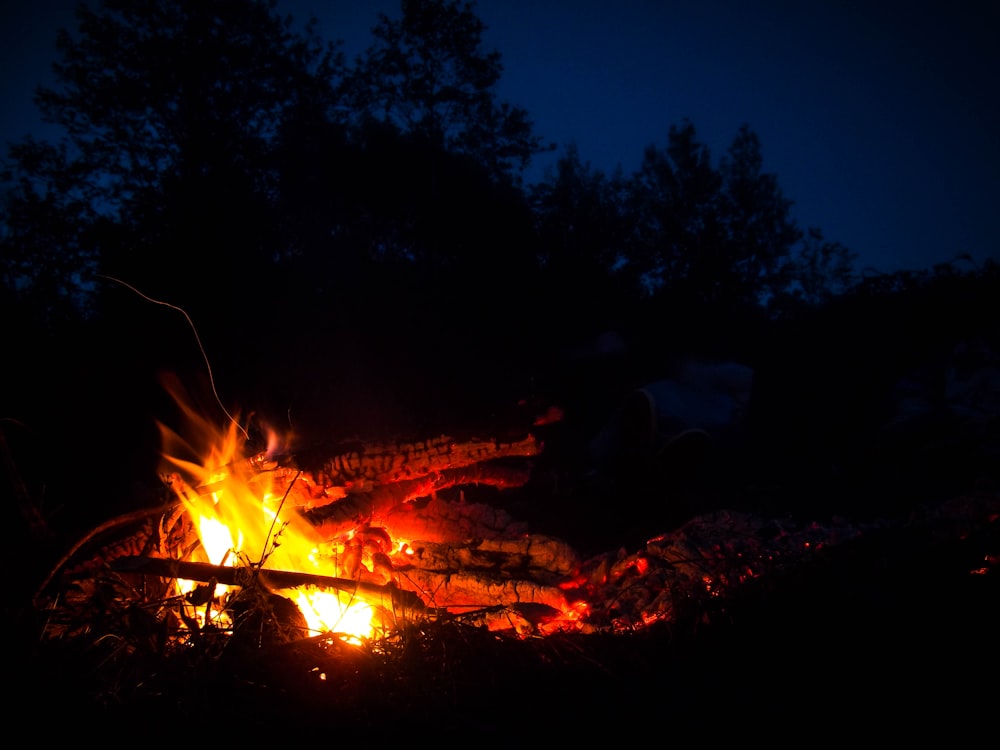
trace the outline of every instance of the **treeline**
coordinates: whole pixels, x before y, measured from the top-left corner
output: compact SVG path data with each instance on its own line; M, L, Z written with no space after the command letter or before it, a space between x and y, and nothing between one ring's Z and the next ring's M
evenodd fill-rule
M550 149L523 108L497 98L502 56L482 46L483 24L470 4L440 0L402 0L399 16L378 16L367 51L347 61L339 43L319 38L314 21L299 26L265 1L106 0L77 10L77 27L57 36L56 86L38 89L36 102L46 120L62 127L66 137L55 143L29 139L10 145L3 172L0 302L10 329L8 350L28 374L82 361L108 389L135 387L138 374L168 369L204 372L206 354L235 402L292 405L307 391L318 401L402 381L416 384L383 410L402 410L415 399L432 409L439 392L423 374L482 384L532 376L518 366L612 328L648 346L739 348L759 339L764 326L798 318L840 299L882 297L942 280L996 278L996 268L965 270L949 265L923 273L861 277L850 249L794 222L776 176L765 170L760 140L748 125L739 129L724 155L715 160L691 122L667 124L666 144L648 146L637 172L608 174L593 168L571 143L564 145L554 168L536 185L522 179L531 159ZM341 396L337 418L377 419L368 402ZM38 385L33 375L9 374L8 392Z
M37 102L46 120L64 127L67 138L56 144L29 140L11 146L5 172L9 189L3 203L4 303L21 305L41 325L108 312L107 285L97 277L117 277L204 318L208 309L238 319L247 299L290 299L302 316L393 301L435 307L459 306L463 320L496 314L503 329L518 321L509 301L563 310L582 327L604 323L594 311L635 309L647 300L669 296L693 305L777 313L794 303L822 301L851 282L851 253L795 225L775 176L764 171L759 140L747 126L738 131L727 154L716 164L690 122L671 125L666 146L649 146L635 175L606 175L589 167L571 144L541 183L525 187L521 175L532 158L547 149L525 110L496 98L502 58L482 46L483 25L469 4L426 0L403 1L399 18L379 17L368 51L350 63L309 24L297 32L292 19L279 17L272 2L187 3L110 1L78 13L78 29L58 36L57 86L38 91Z

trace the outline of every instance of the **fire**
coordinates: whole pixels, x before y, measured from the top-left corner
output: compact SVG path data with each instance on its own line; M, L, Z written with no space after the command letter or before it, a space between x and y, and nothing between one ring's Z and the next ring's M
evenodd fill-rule
M295 601L313 632L334 632L345 635L348 642L356 642L361 638L370 638L375 631L372 623L374 612L370 605L360 600L354 599L350 593L314 590L297 592Z
M222 431L178 398L185 417L199 438L209 441L203 456L181 457L198 452L175 432L161 424L165 459L178 469L185 481L172 483L197 532L199 544L189 555L188 561L261 570L290 571L338 579L351 578L358 573L358 562L348 563L352 556L349 542L330 542L323 539L293 508L285 507L282 494L276 492L270 474L243 455L244 433L234 420ZM359 591L326 589L315 586L300 586L291 591L278 592L296 603L312 635L333 633L351 642L372 638L385 625ZM205 614L192 607L189 614L203 625L207 618L218 624L233 625L225 610L225 600L232 587L216 585L212 605ZM178 578L178 592L190 599L196 583ZM269 436L269 450L277 444L276 435Z

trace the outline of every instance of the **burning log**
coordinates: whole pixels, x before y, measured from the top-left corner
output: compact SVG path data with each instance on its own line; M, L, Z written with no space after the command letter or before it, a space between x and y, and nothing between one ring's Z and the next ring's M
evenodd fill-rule
M252 482L270 481L272 494L281 494L285 506L294 508L324 536L335 536L387 513L400 505L463 485L484 485L504 489L523 486L531 477L529 466L508 463L512 459L530 458L540 454L542 446L533 435L514 440L480 440L460 441L444 435L425 441L392 443L380 442L356 444L330 457L316 458L314 449L299 456L287 456L276 459L260 454L246 460L243 466ZM224 485L225 480L217 480L189 487L177 472L163 474L163 480L179 497L188 494L209 495Z
M451 543L461 543L473 540L508 538L519 539L527 536L529 532L528 524L517 521L506 511L484 503L449 502L438 496L431 496L423 500L394 506L381 517L382 522L393 529L398 536L410 540L418 540L440 544Z
M452 571L436 571L418 568L414 568L404 572L403 576L407 586L415 589L435 607L446 610L483 609L524 604L538 604L547 606L556 615L568 609L569 604L565 595L558 587L537 582L526 577L520 578L503 576L494 571L460 569Z
M393 612L423 613L427 610L422 601L412 592L398 589L391 585L379 585L357 580L352 580L293 571L282 571L241 567L219 566L206 563L147 557L122 557L110 565L113 570L123 573L135 573L200 582L242 587L252 583L262 585L270 589L291 589L304 586L312 586L322 589L332 589L362 595L368 603Z
M518 440L480 440L458 441L446 434L435 438L421 441L396 443L377 442L361 444L353 449L326 459L314 473L316 483L326 486L347 486L363 482L376 485L393 483L472 466L504 458L538 456L541 450L540 443L531 435Z
M384 522L396 535L409 540L402 560L394 564L399 586L417 591L428 604L439 607L490 607L515 603L541 603L561 612L569 606L565 596L558 586L579 569L580 561L575 550L562 540L539 534L529 534L525 525L516 522L507 514L488 505L473 503L451 503L432 497L426 502L401 506L385 516Z
M354 444L330 457L315 457L315 450L284 459L279 463L261 454L248 460L248 465L256 472L268 471L276 487L286 492L286 504L309 510L347 499L343 509L331 511L330 515L348 518L357 510L364 510L365 503L381 509L457 485L479 483L505 488L523 485L530 476L525 468L501 463L506 459L523 459L540 455L542 446L532 434L516 440L480 440L458 441L446 434L436 438L422 441L393 443L379 442ZM212 486L206 485L198 490L211 492ZM360 495L368 499L348 499Z
M301 514L324 535L331 536L342 533L371 518L385 515L401 505L417 499L432 496L441 491L462 485L481 484L497 487L501 489L520 486L528 481L530 474L525 468L498 465L478 465L455 469L445 469L419 478L405 479L373 487L366 491L356 491L348 493L318 508L312 509L299 506ZM322 489L322 494L327 497L336 494L329 487Z

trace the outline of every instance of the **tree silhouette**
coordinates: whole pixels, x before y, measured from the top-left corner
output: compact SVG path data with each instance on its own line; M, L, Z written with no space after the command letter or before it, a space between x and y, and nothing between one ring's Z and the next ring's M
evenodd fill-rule
M772 285L775 295L770 306L782 314L786 314L798 307L822 306L849 292L856 282L854 271L856 254L840 243L826 241L820 229L812 227L807 230L790 266L787 285L782 288Z
M57 40L56 88L40 88L35 99L45 119L64 128L66 136L60 147L28 141L9 152L18 188L8 196L6 218L18 227L12 242L22 254L30 253L36 269L49 269L73 261L78 273L67 277L83 283L82 272L97 263L101 272L130 281L151 293L200 310L235 301L224 291L242 285L288 251L273 230L271 199L277 188L272 155L280 125L298 98L329 100L340 62L333 46L321 44L309 28L302 34L292 33L290 20L275 15L275 3L252 0L200 3L107 0L95 11L82 4L77 11L78 34L61 31ZM22 244L32 229L27 219L44 203L48 216L58 215L61 237L48 252Z
M65 148L29 139L12 148L13 158L20 162L17 171L5 169L4 180L13 184L5 196L0 252L4 259L0 289L4 306L21 321L21 327L30 327L40 332L67 325L91 313L92 301L87 280L97 268L100 258L94 236L104 225L96 209L92 192L87 185L76 181L77 172Z
M631 201L635 230L630 254L643 270L642 282L648 294L662 289L677 290L683 287L706 300L714 296L713 287L720 282L719 272L730 271L720 261L718 252L722 229L720 211L722 178L712 165L709 149L697 140L695 128L689 121L680 126L671 125L666 148L647 147L640 169L634 174L630 185Z
M741 128L718 167L713 166L708 148L697 140L695 128L689 121L680 126L671 126L666 148L649 147L631 185L637 232L633 252L637 261L646 267L645 282L649 290L667 289L674 293L680 291L702 303L757 306L759 299L773 293L771 287L783 285L782 266L801 234L788 214L791 203L783 197L774 175L763 173L759 139L746 125Z
M396 126L400 131L428 144L430 149L468 156L495 178L517 179L534 154L544 150L525 109L497 100L496 88L502 73L500 52L483 50L482 35L486 27L474 12L474 3L440 0L401 0L401 18L393 19L382 13L372 31L375 42L358 60L347 86L355 109L362 119L366 117ZM427 184L434 190L433 173Z
M635 303L637 282L625 255L630 227L627 214L625 181L620 173L608 176L582 160L576 145L571 143L541 181L531 188L531 197L539 250L540 287L549 313L544 318L557 328L550 333L573 337L596 334L602 328L622 323Z
M301 34L276 14L274 1L230 0L192 5L175 0L107 1L96 11L80 8L77 35L60 34L56 88L40 90L37 101L47 119L64 127L68 137L59 145L26 141L10 149L11 190L4 204L5 293L8 304L30 303L39 318L88 312L97 273L119 278L212 324L216 345L244 351L265 332L297 327L307 320L339 337L348 329L367 344L381 337L387 348L410 340L394 323L394 310L406 309L443 344L503 338L583 333L697 307L705 318L738 319L743 313L820 303L850 283L849 251L796 227L775 176L764 171L760 140L744 125L717 166L690 121L669 127L666 147L650 145L635 174L606 176L585 163L572 145L551 172L528 192L520 182L521 169L543 148L525 111L497 100L500 54L482 49L483 25L470 3L404 0L398 19L379 14L370 48L348 68L335 45L320 41L310 23ZM259 321L248 327L248 299ZM420 346L398 346L410 358Z
M725 264L729 270L732 287L725 292L734 303L744 307L751 307L771 299L788 285L788 262L794 247L802 237L802 232L790 216L791 201L785 198L775 175L763 172L763 160L759 138L747 125L742 125L720 164L722 198L720 209L725 225Z

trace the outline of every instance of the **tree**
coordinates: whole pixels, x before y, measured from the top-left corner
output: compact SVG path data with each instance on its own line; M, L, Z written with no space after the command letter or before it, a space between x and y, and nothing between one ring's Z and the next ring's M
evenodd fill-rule
M10 151L11 173L17 185L6 201L4 221L15 229L9 238L41 268L57 268L74 260L78 266L67 278L80 278L93 263L105 274L127 280L151 294L200 310L236 302L226 290L246 287L249 280L289 252L275 232L271 208L277 187L273 156L278 131L298 100L306 98L333 103L332 82L342 64L333 46L321 44L309 25L302 35L291 31L291 19L277 16L274 0L216 0L194 3L171 0L105 0L96 11L83 4L77 10L78 33L60 32L57 41L56 88L40 88L35 99L46 121L63 126L66 135L60 147L28 141ZM46 222L59 216L60 235L47 250L25 245L33 230L29 220L44 202ZM116 231L94 230L110 222Z
M359 119L369 118L396 126L400 131L428 144L431 149L467 156L497 179L516 179L534 154L544 150L525 109L497 100L497 85L502 73L500 52L483 50L482 37L486 25L474 14L474 3L443 0L401 0L402 16L395 20L382 13L372 32L376 42L358 60L348 87Z
M669 295L675 306L706 305L732 317L750 311L757 313L796 298L816 301L845 291L850 282L852 254L840 244L825 242L817 229L804 235L791 215L792 201L785 197L775 175L764 171L760 139L746 124L740 128L717 167L713 165L708 148L698 140L692 123L670 127L666 148L647 147L641 167L627 184L629 211L633 227L627 247L628 259L639 271L645 294L653 296Z
M709 149L697 140L694 125L687 121L681 126L671 125L666 148L647 147L641 166L633 176L629 186L634 227L631 255L643 272L642 283L647 293L684 288L693 291L698 286L697 296L713 297L712 287L723 281L720 272L729 273L717 257L722 229L720 207L722 179L712 164Z
M792 261L789 283L774 296L769 305L774 310L787 312L787 308L799 306L821 306L850 291L855 282L853 270L856 255L841 243L826 241L820 228L810 227L796 250Z
M779 294L788 284L789 259L793 248L803 235L790 214L792 202L784 197L775 175L763 172L763 160L759 138L747 125L742 125L720 164L722 198L721 209L725 224L726 262L731 271L732 288L727 291L733 302L745 306L755 306Z
M499 53L482 48L483 22L475 15L472 4L441 0L403 0L398 19L381 13L372 31L374 42L357 60L342 89L353 113L352 130L362 168L356 185L365 204L358 235L377 258L382 288L392 288L396 302L446 329L457 328L467 342L470 329L478 329L481 340L487 326L515 324L504 300L523 296L536 267L531 235L531 213L520 184L520 171L541 148L525 110L497 100L497 83L502 72Z
M0 284L0 296L5 307L17 314L22 326L41 331L64 325L91 313L91 299L88 282L100 261L92 238L94 233L103 223L94 208L94 199L86 184L78 182L65 147L57 147L29 139L13 148L13 153L21 166L14 183L6 195L2 219L3 233L0 237L0 254L4 259ZM15 179L11 170L5 170L4 180L10 182Z
M628 229L625 201L625 182L620 172L609 177L582 160L576 144L570 144L554 166L548 169L542 181L532 187L531 198L538 244L542 293L549 304L564 311L563 315L553 314L545 317L551 320L592 329L575 333L596 333L593 329L613 324L612 317L624 315L637 298L636 283L625 257Z

